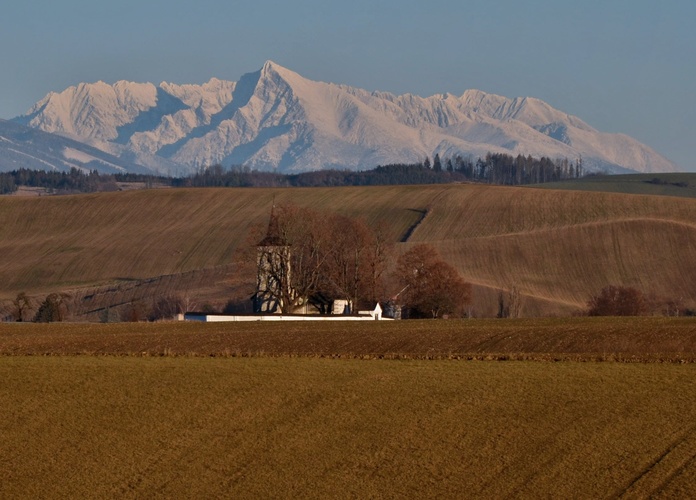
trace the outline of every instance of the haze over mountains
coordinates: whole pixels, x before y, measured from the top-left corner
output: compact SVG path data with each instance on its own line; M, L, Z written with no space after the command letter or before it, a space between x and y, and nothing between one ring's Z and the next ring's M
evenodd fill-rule
M575 159L582 157L586 171L629 172L663 172L680 170L677 166L648 147L623 134L601 133L581 120L534 98L508 98L469 89L460 96L441 94L425 98L409 94L398 96L384 92L371 92L343 85L311 81L270 61L258 71L244 75L237 83L213 79L202 85L186 85L119 82L112 85L103 82L78 84L59 93L51 92L25 114L14 119L15 124L63 136L88 145L89 150L78 156L75 144L51 147L52 154L69 159L96 157L96 149L108 154L108 163L129 171L147 170L172 175L182 175L211 164L243 164L256 169L292 172L331 168L368 169L381 164L422 161L426 157L464 155L482 156L489 152ZM36 136L30 140L34 147L49 139ZM98 161L88 168L106 169ZM0 140L5 136L4 127L0 127ZM0 141L0 148L7 147L6 139ZM5 162L0 169L9 170Z

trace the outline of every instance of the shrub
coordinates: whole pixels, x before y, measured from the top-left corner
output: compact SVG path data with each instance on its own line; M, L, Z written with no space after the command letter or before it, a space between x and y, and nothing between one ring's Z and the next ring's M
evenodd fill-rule
M120 317L121 320L127 322L138 322L147 320L150 312L147 306L143 301L139 300L134 300L124 308L123 313Z
M591 298L588 303L588 315L593 316L637 316L646 314L648 310L648 305L643 293L639 290L631 287L626 287L610 285L601 290L599 294Z
M53 293L48 295L39 307L34 318L34 322L59 322L64 320L64 309L63 296L57 293Z

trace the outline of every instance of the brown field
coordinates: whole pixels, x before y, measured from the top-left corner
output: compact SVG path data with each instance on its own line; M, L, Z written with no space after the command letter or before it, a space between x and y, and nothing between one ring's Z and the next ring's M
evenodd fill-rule
M102 324L74 323L34 324L0 323L0 355L77 355L251 357L298 357L421 359L472 359L599 360L696 363L696 318L647 318L575 318L507 320L421 320L350 323L340 322L294 322L210 323L179 322Z
M657 173L590 176L575 180L542 184L534 187L546 189L561 189L606 192L685 197L696 198L696 173L681 172L677 173Z
M565 319L411 321L350 324L326 323L240 323L0 324L0 498L209 497L258 498L452 497L599 498L632 497L689 498L696 483L696 318L569 318Z
M696 365L648 364L350 360L270 358L154 358L77 356L73 357L0 357L0 497L7 498L395 498L493 498L508 497L539 498L690 498L696 485Z
M411 234L408 242L397 244L398 252L423 241L434 245L475 286L472 313L477 316L495 315L497 292L516 286L522 293L523 316L567 315L584 307L589 297L608 284L632 285L657 298L681 300L686 307L696 307L696 223L696 199L471 185L441 185L294 189L185 189L151 190L58 197L0 198L0 297L7 312L9 302L20 290L36 296L60 289L76 296L99 295L125 283L147 284L166 275L166 285L149 287L148 297L180 292L222 305L241 278L234 268L235 252L248 244L249 227L266 222L273 197L280 203L288 201L322 210L364 217L371 223L385 222L394 241L400 241L426 210L427 215ZM213 273L219 270L219 279L192 279L192 273ZM132 297L123 293L119 300L129 301Z
M692 318L572 318L280 324L121 323L1 324L0 333L0 497L243 497L556 497L560 498L689 497L696 486L696 323ZM681 299L686 306L696 307L696 199L464 185L321 189L207 189L138 191L74 196L0 199L0 294L6 305L21 290L37 297L54 290L69 291L86 311L75 319L93 319L99 307L181 292L198 300L225 300L239 279L233 256L246 243L250 227L266 220L272 198L387 223L394 241L400 241L427 210L407 242L398 243L399 252L418 242L432 243L475 287L474 313L478 316L494 314L497 292L517 285L523 293L523 315L566 315L584 306L588 296L609 283L635 286L658 297ZM465 360L521 360L487 363Z

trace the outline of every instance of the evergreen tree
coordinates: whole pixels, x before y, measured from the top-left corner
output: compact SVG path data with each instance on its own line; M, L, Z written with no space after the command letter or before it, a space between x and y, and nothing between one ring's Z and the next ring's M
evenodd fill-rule
M433 171L438 172L442 172L442 163L439 154L436 154L433 161Z

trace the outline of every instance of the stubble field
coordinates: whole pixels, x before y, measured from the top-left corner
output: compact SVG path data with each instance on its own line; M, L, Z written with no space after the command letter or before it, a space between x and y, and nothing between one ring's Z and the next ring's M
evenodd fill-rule
M689 497L696 484L696 321L687 319L643 318L578 318L537 320L377 322L351 326L332 324L120 324L0 325L0 497L122 498L165 497L292 498L419 497L552 497L556 498ZM476 361L480 359L533 361Z

